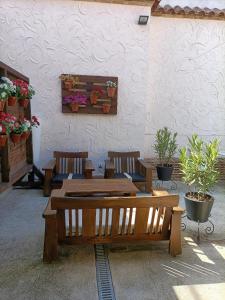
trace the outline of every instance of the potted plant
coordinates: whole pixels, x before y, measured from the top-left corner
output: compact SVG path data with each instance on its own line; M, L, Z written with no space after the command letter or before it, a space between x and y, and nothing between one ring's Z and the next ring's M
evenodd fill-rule
M164 127L164 128L157 131L156 136L156 140L154 146L155 153L158 155L159 160L159 164L156 166L158 178L159 180L166 181L171 180L172 173L173 171L173 167L171 163L171 161L176 151L177 147L176 141L177 133L173 133L166 127Z
M113 98L115 94L117 86L117 83L112 81L107 81L106 84L107 88L107 92L108 96L109 97Z
M21 139L21 136L23 132L23 127L20 122L21 121L16 120L12 127L11 134L11 139L14 144L16 144L20 143Z
M109 113L111 106L111 104L109 103L103 103L102 107L103 113L107 114L108 113Z
M8 98L9 94L9 87L7 83L0 83L0 111L3 111L4 109L5 103Z
M87 96L84 94L80 92L76 92L75 95L72 95L64 97L63 102L63 104L65 104L69 105L73 113L74 112L78 112L80 104L82 106L86 106L87 104Z
M96 105L97 104L97 100L101 97L103 96L103 91L101 87L99 86L94 86L94 87L90 94L90 101L92 105Z
M0 147L4 147L8 138L8 135L11 133L12 127L16 119L14 116L8 113L0 112Z
M16 87L16 94L19 101L19 105L25 108L28 106L29 102L29 101L33 96L35 93L33 87L26 82L22 80L16 79L18 80L13 81Z
M10 79L6 77L1 77L1 81L6 84L8 85L8 106L13 106L15 105L17 101L16 92L16 87Z
M21 127L21 131L22 131L20 139L23 140L27 140L29 137L32 130L32 127L36 127L37 128L40 124L40 123L37 117L36 116L32 116L31 120L29 120L25 118L21 119L20 121Z
M210 195L210 191L218 180L219 173L216 165L219 153L219 142L217 138L208 143L204 143L195 133L191 138L188 139L189 143L187 150L185 147L180 150L180 164L181 170L183 174L183 181L189 186L190 190L189 192L185 194L185 200L186 212L188 219L198 222L202 223L207 221L211 211L214 201L214 197Z

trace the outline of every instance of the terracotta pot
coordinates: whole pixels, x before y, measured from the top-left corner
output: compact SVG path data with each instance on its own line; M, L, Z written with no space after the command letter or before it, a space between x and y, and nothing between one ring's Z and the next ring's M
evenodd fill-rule
M111 98L115 96L116 88L114 87L108 87L107 90L108 97L112 97Z
M98 98L98 94L94 91L92 91L90 95L90 100L92 105L96 105L97 103Z
M16 103L17 99L14 95L14 97L9 97L8 100L8 106L14 106Z
M23 132L21 135L21 140L27 140L30 135L30 131L25 131L27 132Z
M64 80L64 85L67 90L69 90L73 88L73 81L71 80L66 80L65 82Z
M5 100L1 100L0 98L0 111L3 111L4 109L5 104Z
M111 106L111 104L106 103L105 102L102 106L103 113L107 114L108 113L109 113Z
M71 103L69 104L72 111L73 112L78 112L79 108L79 103Z
M20 143L21 139L21 134L12 133L11 135L11 139L14 144Z
M0 147L4 147L6 143L8 136L5 134L1 134L0 137Z
M20 100L19 101L19 105L22 107L27 108L29 101L29 99L22 99Z

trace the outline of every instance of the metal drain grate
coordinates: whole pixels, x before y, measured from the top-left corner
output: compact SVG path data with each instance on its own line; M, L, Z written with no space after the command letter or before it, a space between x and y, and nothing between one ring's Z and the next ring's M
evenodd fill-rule
M95 245L95 249L96 267L96 274L98 290L99 300L116 300L113 286L110 268L107 254L104 246L100 244L99 245Z

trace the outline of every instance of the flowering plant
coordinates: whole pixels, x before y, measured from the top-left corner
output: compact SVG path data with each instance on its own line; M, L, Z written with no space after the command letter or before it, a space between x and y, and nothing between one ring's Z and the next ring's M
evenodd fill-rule
M92 93L94 93L97 97L101 97L103 95L103 91L101 87L99 86L95 86L93 90L92 89Z
M32 116L31 121L32 122L30 122L32 127L36 127L36 129L39 125L40 127L40 123L37 117L36 116Z
M15 84L8 78L6 77L1 77L1 82L8 85L8 96L13 97L17 96L16 95L16 88Z
M106 84L107 87L116 88L117 87L117 83L112 81L107 81Z
M11 133L14 126L14 124L16 121L16 117L11 114L2 112L0 112L0 133L3 134L9 134Z
M15 84L16 88L16 94L19 100L20 99L24 99L28 98L28 83L24 82L23 80L17 79L18 80L14 80L13 83Z
M75 95L71 95L64 97L63 102L63 104L77 103L83 105L87 105L87 96L85 94L78 92L76 92Z
M35 92L34 89L32 85L28 85L28 97L30 100L33 96L34 94L35 96Z
M8 84L4 83L1 83L0 86L0 101L4 101L8 99L9 93L9 88Z

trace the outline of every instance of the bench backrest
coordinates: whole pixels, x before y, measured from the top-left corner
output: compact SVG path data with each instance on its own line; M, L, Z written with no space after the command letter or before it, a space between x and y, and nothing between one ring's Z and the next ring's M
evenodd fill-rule
M56 172L57 174L68 173L83 174L84 170L85 162L86 158L88 158L88 152L63 152L55 151L53 155L56 160Z
M59 215L60 223L58 228L62 241L64 238L71 239L77 238L93 240L93 242L100 242L106 240L109 242L118 239L130 240L141 238L157 240L162 240L169 239L170 233L170 226L173 207L178 206L179 199L179 195L170 195L158 197L153 196L137 197L108 197L102 198L96 197L82 198L57 196L57 190L55 190L51 198L51 203L52 209L56 210Z
M125 172L132 173L132 174L136 172L138 168L137 166L138 160L140 157L140 153L139 151L127 152L115 152L109 151L108 154L109 159L114 163L116 173L121 173Z

